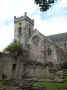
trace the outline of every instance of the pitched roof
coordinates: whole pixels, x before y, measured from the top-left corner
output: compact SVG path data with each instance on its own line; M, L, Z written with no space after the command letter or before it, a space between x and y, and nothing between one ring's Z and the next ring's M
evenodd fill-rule
M62 33L58 34L47 36L47 38L53 40L51 41L58 42L63 40L67 40L67 33Z

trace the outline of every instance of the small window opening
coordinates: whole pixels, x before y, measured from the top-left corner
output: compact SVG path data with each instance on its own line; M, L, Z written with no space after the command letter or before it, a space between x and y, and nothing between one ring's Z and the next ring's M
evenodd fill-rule
M64 43L64 48L66 48L66 39Z
M31 36L31 30L29 26L29 36Z
M15 71L16 69L16 64L13 64L12 69L12 71Z
M21 23L18 24L21 26Z
M3 81L5 79L7 79L7 74L6 76L3 72L2 77Z
M50 56L52 52L50 47L49 49L48 47L48 56Z
M17 28L19 29L19 34L21 34L22 27L21 29L21 27Z

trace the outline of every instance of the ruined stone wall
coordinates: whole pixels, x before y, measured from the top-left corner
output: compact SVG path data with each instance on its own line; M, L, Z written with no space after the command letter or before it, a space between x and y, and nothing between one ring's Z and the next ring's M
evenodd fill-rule
M48 73L48 68L43 65L37 64L28 64L30 65L26 65L25 70L26 76L25 74L26 78L37 79L41 80L40 79L48 78L49 72Z
M57 57L56 48L53 44L48 42L47 48L48 46L47 51L47 60L48 62L52 62L53 64L57 64ZM50 52L49 50L50 48Z
M64 50L62 48L58 47L59 46L54 44L48 43L48 48L52 49L51 50L51 55L48 55L48 60L49 62L53 62L55 64L62 64L64 61Z
M35 60L36 61L44 64L48 61L46 61L47 55L46 57L47 53L46 55L47 52L46 51L47 47L46 49L47 45L46 40L41 40L37 43L39 44L35 44L33 43L31 44L30 55L31 60Z
M48 71L47 67L44 67L46 66L40 63L35 62L37 61L33 62L34 61L28 61L28 57L23 58L23 56L22 56L15 58L9 55L7 55L1 54L0 57L0 80L5 80L3 79L8 80L23 80L25 78L32 78L30 79L39 78L44 78L48 76Z
M63 49L56 47L57 60L58 64L63 64L63 63L65 60L65 53Z
M13 58L11 56L7 55L1 53L0 56L0 79L7 79L7 80L11 78L12 76L12 66L14 62Z
M23 64L23 55L22 57L18 57L16 58L10 55L5 54L1 53L0 56L0 80L4 80L2 79L8 80L17 79L15 80L22 79L22 76L24 72L23 69L24 69Z
M20 57L19 57L17 61L16 71L15 74L16 72L16 77L17 79L21 80L25 78L30 79L39 79L37 78L42 79L48 77L49 73L47 66L44 66L46 65L40 62L34 61L27 58L29 57L25 57L25 60L22 56ZM19 78L17 78L17 77L18 77Z
M21 79L23 72L23 62L22 64L23 57L21 61L20 57L16 58L10 55L4 54L1 53L0 58L0 80L5 79L5 80L9 80L12 79L10 80L15 79Z
M63 49L65 51L67 48L67 43L66 39L62 38L61 39L57 38L59 39L55 41L54 39L53 42L59 46L59 48Z
M61 58L63 62L63 58L60 56L63 55L63 54L60 49L55 47L54 45L49 43L45 38L44 40L40 40L39 44L38 45L34 45L32 42L32 46L29 52L31 53L26 52L28 53L28 57L25 53L23 56L18 56L20 57L14 58L14 57L10 55L0 54L0 80L5 79L9 80L12 79L19 80L23 80L24 78L28 78L35 79L35 78L40 80L41 79L50 77L54 77L50 74L53 74L54 76L55 72L54 73L50 73L50 69L51 69L50 67L51 63L48 64L48 62L52 62L54 64L60 64L61 60ZM51 48L51 55L48 55L48 48ZM52 66L51 66L55 71L56 67ZM5 77L3 76L4 74L5 76Z

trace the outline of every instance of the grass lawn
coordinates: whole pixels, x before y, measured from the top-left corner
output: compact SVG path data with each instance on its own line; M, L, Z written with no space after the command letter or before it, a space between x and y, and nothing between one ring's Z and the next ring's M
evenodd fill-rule
M34 81L33 86L42 86L46 88L46 90L60 90L60 88L67 88L67 76L65 76L64 81L64 83L57 83L53 82L55 83L51 82L43 82L45 81L41 82L43 81L39 82L35 82ZM5 83L7 82L3 81L0 81L0 88L7 87L16 87L13 85L9 85Z
M43 86L48 90L60 90L60 88L67 88L67 75L64 79L64 83L57 83L53 82L55 83L51 82L39 82L33 83L33 86L39 86L37 85L42 86Z
M17 87L14 85L9 85L8 86L7 81L3 80L0 80L0 88L8 88Z

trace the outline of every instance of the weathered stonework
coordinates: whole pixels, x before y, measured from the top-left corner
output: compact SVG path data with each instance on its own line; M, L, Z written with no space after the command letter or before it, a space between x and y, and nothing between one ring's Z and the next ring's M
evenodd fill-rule
M20 57L15 58L11 55L3 54L1 52L0 57L0 80L4 79L11 80L16 80L20 81L24 79L30 79L37 80L48 79L46 78L51 79L57 81L62 81L62 79L63 73L61 73L60 78L58 75L59 71L60 72L62 72L61 68L62 63L63 65L64 59L64 50L61 48L49 38L41 34L39 31L35 30L34 29L34 21L32 20L25 14L24 16L18 18L14 17L15 30L14 35L14 41L19 42L23 44L24 49L26 49L26 53L25 51L24 55L18 56Z

